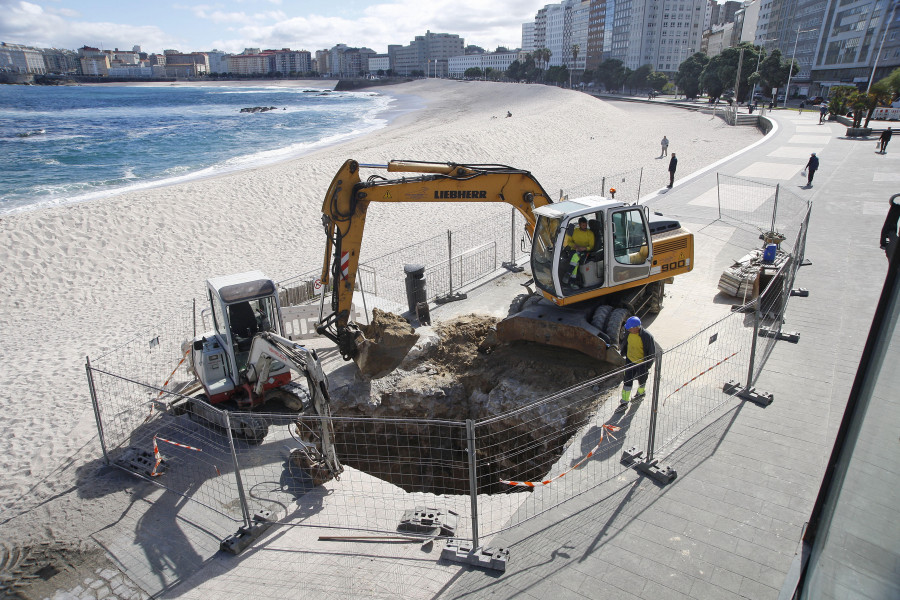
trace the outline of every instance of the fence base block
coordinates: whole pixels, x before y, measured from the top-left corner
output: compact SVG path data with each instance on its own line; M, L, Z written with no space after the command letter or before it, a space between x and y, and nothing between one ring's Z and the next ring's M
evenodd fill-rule
M643 451L633 447L624 451L621 460L622 464L627 464L664 485L673 482L677 477L677 472L670 467L660 467L657 460L641 460L643 456Z
M792 343L798 343L800 338L799 332L790 332L780 331L764 328L760 328L759 333L760 337L765 337L774 338L779 341L786 341Z
M115 461L116 464L130 471L152 477L158 476L164 474L166 469L166 459L163 457L159 465L156 464L156 458L153 453L133 447L130 447L123 452L122 456Z
M444 304L456 301L459 301L467 299L467 294L456 292L451 293L446 294L448 295L438 297L434 300L436 304Z
M810 296L809 295L809 290L805 288L798 288L790 290L790 296L806 297Z
M235 555L239 554L257 539L274 524L271 511L266 510L257 512L253 517L253 520L249 526L241 526L236 533L225 538L220 544L220 549Z
M446 560L498 571L505 572L509 556L509 548L473 548L462 540L454 539L449 539L442 551L441 558Z
M763 393L757 392L755 388L751 387L745 388L739 383L732 380L723 385L723 392L729 395L735 395L739 398L753 402L758 405L765 407L771 404L775 396L771 393Z

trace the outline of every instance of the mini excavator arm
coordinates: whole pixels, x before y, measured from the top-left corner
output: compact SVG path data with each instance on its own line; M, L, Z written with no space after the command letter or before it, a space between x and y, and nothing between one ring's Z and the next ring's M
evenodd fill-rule
M334 447L334 436L331 418L330 398L328 390L326 377L316 352L279 335L269 332L263 332L255 335L251 348L248 362L247 379L254 386L253 390L255 394L261 394L273 361L280 361L296 372L306 377L313 408L320 421L320 436L325 464L332 477L338 477L343 470Z

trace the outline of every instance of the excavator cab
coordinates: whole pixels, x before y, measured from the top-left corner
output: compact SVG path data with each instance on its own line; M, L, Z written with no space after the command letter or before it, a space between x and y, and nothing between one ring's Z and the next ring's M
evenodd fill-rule
M648 277L652 260L652 250L646 209L598 197L585 197L544 206L534 209L537 220L532 241L532 266L536 287L555 299L556 304L563 305L601 294L592 292ZM583 218L587 222L584 228L578 224ZM587 246L583 245L586 239L591 243ZM575 247L588 249L579 251Z

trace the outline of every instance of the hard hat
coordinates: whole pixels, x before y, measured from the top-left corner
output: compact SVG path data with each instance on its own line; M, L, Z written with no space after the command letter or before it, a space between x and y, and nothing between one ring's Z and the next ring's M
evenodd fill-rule
M625 324L625 330L630 329L636 327L641 327L641 320L637 316L633 316L628 318Z

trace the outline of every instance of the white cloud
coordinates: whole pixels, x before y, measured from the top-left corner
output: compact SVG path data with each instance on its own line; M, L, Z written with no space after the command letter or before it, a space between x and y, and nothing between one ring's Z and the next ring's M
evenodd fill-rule
M121 18L137 24L116 24L116 12L102 13L100 19L93 21L86 5L74 3L81 11L52 4L42 9L43 0L0 0L0 40L31 45L77 48L85 44L107 48L140 45L150 51L174 48L197 50L217 48L228 51L242 51L245 47L315 49L330 48L339 43L355 46L366 46L383 53L389 44L405 45L427 31L461 35L467 43L492 49L499 45L515 47L521 43L521 23L532 20L535 13L546 2L541 0L499 0L489 3L482 0L391 0L366 6L364 0L349 0L324 6L298 2L282 4L281 0L268 0L268 4L254 0L216 0L201 4L174 4L164 11L123 12Z
M72 21L65 18L67 11L59 10L45 11L39 6L29 2L9 0L0 0L0 13L4 14L4 18L0 21L0 39L22 44L41 47L55 47L75 49L84 45L129 48L136 44L152 47L170 47L175 41L156 26L136 26L107 22L92 22Z
M211 45L231 51L239 51L246 47L288 47L311 50L329 48L339 43L355 46L367 46L384 53L389 44L406 45L427 31L458 34L465 39L466 44L476 44L491 50L499 45L518 47L521 43L521 23L531 20L541 3L524 9L521 2L506 0L494 3L471 0L461 0L454 2L447 0L425 3L412 0L400 0L393 2L369 6L356 18L309 15L276 18L267 23L262 17L237 28L235 38L217 40Z

